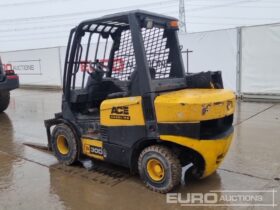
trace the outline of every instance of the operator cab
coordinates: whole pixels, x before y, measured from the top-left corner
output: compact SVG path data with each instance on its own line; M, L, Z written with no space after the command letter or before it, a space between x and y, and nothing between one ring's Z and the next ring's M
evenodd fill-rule
M152 13L137 10L125 13L121 13L83 22L77 27L71 30L66 56L64 76L64 97L74 114L98 115L100 104L107 99L144 95L149 93L174 90L184 88L186 84L184 70L176 31L178 30L177 20L173 18L165 16L156 16Z

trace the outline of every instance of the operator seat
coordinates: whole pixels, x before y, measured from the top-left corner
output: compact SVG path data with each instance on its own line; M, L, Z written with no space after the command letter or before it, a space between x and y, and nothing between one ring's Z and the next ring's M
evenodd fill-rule
M99 107L100 103L105 99L107 95L102 88L102 84L103 76L102 74L98 72L95 72L91 74L93 75L88 76L86 87L86 89L88 93L88 102L94 107Z
M124 97L128 96L127 84L125 81L121 81L115 78L97 78L90 76L89 76L87 81L86 88L88 92L89 97L88 98L88 102L93 104L92 105L95 107L99 107L102 101L106 99L108 99Z

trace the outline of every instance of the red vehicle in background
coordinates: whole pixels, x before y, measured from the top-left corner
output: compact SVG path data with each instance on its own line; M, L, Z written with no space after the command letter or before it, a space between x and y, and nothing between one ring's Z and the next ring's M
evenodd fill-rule
M1 59L0 57L0 113L4 111L8 107L10 100L10 91L15 89L19 87L19 79L17 74L15 74L14 70L10 69L4 69Z

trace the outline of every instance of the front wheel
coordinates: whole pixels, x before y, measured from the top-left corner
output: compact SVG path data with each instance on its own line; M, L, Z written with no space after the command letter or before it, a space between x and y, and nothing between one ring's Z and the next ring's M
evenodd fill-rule
M71 128L65 124L59 124L53 129L51 143L53 152L58 161L66 165L70 165L75 163L77 161L78 155L78 146L76 138L74 133Z
M8 91L0 91L0 113L4 111L8 107L10 100L10 92Z
M154 191L162 193L166 193L172 190L176 186L180 183L182 170L180 162L176 155L167 147L160 145L154 145L146 148L142 151L139 157L138 162L138 167L139 173L141 178L148 188Z

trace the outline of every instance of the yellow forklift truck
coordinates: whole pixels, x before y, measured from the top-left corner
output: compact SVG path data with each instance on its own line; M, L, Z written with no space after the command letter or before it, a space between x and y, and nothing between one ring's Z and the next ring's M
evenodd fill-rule
M84 21L71 30L66 53L63 83L62 112L55 114L55 118L45 121L48 139L48 146L61 163L68 165L90 159L104 161L130 168L132 173L138 173L148 188L161 193L167 193L180 183L182 172L182 167L192 163L191 174L198 178L204 178L215 172L228 151L233 136L233 115L235 107L235 96L233 92L223 89L223 85L220 72L204 72L197 74L185 74L177 33L178 29L178 20L174 18L144 11L137 10L105 16L95 19Z

